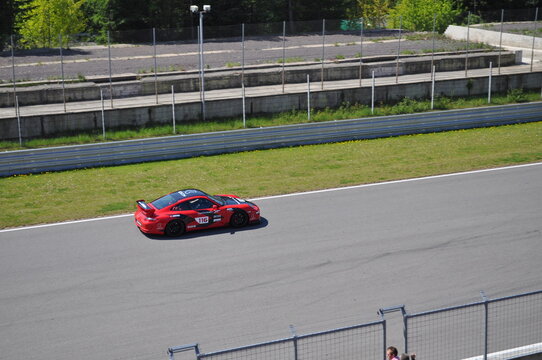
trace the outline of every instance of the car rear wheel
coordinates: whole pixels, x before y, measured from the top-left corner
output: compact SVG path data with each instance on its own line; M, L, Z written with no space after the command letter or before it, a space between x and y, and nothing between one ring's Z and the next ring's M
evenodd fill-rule
M242 227L247 225L249 220L248 214L246 212L242 211L238 210L240 211L235 211L232 215L230 219L230 225L233 227Z
M174 236L178 236L182 235L185 231L185 225L183 221L179 220L174 220L169 222L166 226L165 230L165 234L172 237Z

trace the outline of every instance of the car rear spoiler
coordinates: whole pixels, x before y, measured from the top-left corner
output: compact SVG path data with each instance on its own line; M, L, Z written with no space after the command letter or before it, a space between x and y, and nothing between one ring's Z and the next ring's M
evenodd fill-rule
M154 209L147 204L144 200L137 200L136 203L139 209L140 209L148 216L153 215L154 213Z

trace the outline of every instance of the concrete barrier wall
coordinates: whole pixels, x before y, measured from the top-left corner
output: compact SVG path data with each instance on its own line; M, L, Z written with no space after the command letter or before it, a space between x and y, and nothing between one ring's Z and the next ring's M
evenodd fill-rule
M69 131L90 130L102 130L101 111L90 111L88 112L71 112L61 114L21 117L22 138L49 136ZM142 126L152 123L172 123L171 105L155 105L121 109L105 109L106 130L122 126ZM246 97L246 111L248 116L284 112L295 110L307 110L307 96L305 92L295 94L279 94L272 96ZM345 103L371 105L371 87L356 88L324 91L316 91L311 94L311 107L315 109L336 108ZM430 98L432 84L428 81L419 83L379 86L375 87L375 101L385 103L396 102L406 97L417 99ZM488 90L488 78L457 79L438 81L438 73L434 92L441 96L455 96L486 95ZM540 89L542 81L542 72L499 75L493 76L492 85L493 92L505 92L511 89ZM242 99L207 100L207 118L242 117ZM201 104L197 102L176 104L176 122L178 126L187 121L198 121L201 117ZM0 140L18 139L17 118L0 119Z
M467 40L467 29L469 34L469 40L473 42L485 43L491 45L498 46L500 42L500 32L488 30L480 29L473 26L469 29L463 26L449 25L444 34L454 40ZM503 32L502 37L502 45L505 46L524 48L531 49L533 46L533 37L529 36L506 33ZM542 50L542 38L536 36L534 45L535 49Z
M17 88L18 101L21 106L57 103L63 103L63 93L61 84ZM100 83L85 82L65 85L66 102L100 100L100 88L102 88L105 97L109 98L110 88L108 83ZM170 93L172 85L176 93L185 92L199 92L199 77L196 71L186 74L166 76L161 75L157 83L158 93ZM154 77L148 77L135 81L120 81L112 84L113 98L118 98L151 95L155 95L155 84ZM245 71L245 86L250 87L282 84L282 71L280 66L266 67L249 69ZM241 88L241 71L235 70L206 71L205 84L206 90L233 88ZM359 78L359 62L340 62L342 63L326 64L324 70L324 81L355 79ZM289 66L285 72L285 83L302 83L306 81L306 75L310 75L311 81L321 81L321 64ZM362 68L363 78L369 78L375 70L375 77L395 76L396 70L396 60L378 61L380 58L367 58ZM431 72L431 62L430 57L414 57L402 57L399 63L399 75ZM445 56L435 56L434 63L437 72L459 70L464 69L464 55L447 55ZM473 52L469 57L469 68L488 68L490 61L497 65L498 53L494 52ZM13 88L9 86L0 87L0 107L14 107ZM503 52L501 56L501 66L509 66L518 63L517 57L514 52Z

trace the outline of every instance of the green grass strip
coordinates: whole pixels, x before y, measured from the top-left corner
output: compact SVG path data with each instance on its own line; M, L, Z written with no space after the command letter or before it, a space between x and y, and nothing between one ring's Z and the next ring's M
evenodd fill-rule
M121 166L0 178L0 201L3 209L0 213L0 228L12 227L134 212L136 199L151 200L171 191L193 186L212 193L233 193L247 198L369 183L542 161L542 122L527 124L360 141L287 148Z

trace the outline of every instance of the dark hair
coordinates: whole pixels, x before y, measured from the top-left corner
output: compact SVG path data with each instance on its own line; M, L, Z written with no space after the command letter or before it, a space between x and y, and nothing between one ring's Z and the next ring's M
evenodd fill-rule
M392 346L391 346L386 349L390 351L391 351L394 356L394 357L398 355L398 352L397 348L396 348Z

